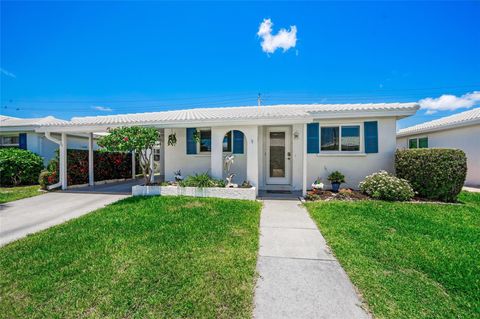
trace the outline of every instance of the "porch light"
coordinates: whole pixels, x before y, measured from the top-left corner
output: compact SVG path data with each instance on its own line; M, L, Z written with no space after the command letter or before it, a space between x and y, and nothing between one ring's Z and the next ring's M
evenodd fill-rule
M298 131L295 131L293 134L294 139L298 139L300 134L299 133Z

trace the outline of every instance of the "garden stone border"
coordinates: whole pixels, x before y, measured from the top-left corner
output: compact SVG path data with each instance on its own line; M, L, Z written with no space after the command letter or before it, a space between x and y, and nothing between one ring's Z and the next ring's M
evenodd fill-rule
M146 186L138 185L132 187L132 196L181 196L204 197L208 197L232 199L256 200L256 187L248 188L227 188L213 187L209 188L191 187L169 186Z

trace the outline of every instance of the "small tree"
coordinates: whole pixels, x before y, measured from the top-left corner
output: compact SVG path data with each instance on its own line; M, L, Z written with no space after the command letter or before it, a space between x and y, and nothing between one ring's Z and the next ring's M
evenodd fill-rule
M131 152L133 151L140 154L140 164L145 181L145 184L149 184L153 173L150 165L153 152L153 148L159 139L159 134L156 128L149 127L132 126L134 127L121 127L107 130L111 134L101 137L96 143L106 151L115 152Z

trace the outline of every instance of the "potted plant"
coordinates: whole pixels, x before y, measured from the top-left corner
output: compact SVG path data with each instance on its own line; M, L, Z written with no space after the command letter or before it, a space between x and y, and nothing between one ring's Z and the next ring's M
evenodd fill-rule
M324 184L322 182L320 177L318 177L312 184L312 186L311 184L313 190L319 190L319 191L324 189Z
M332 191L336 193L337 191L338 193L341 183L345 183L345 177L342 173L338 171L333 171L328 177L328 179L331 183L332 187Z
M169 133L168 140L168 145L171 146L175 146L177 142L176 133L171 133L170 135Z

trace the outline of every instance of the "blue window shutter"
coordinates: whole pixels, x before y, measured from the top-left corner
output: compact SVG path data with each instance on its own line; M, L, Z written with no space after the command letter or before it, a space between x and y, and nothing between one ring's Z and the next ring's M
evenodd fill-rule
M22 149L27 150L27 134L25 133L20 133L19 136L19 148Z
M308 124L307 125L307 153L319 153L320 150L319 145L319 123L310 123Z
M244 154L244 135L241 131L235 130L233 132L233 153L236 154Z
M186 153L189 154L196 154L197 152L197 144L194 139L194 134L196 130L196 128L187 128L186 131Z
M376 121L371 121L369 122L364 122L365 149L365 153L378 153L378 122Z

